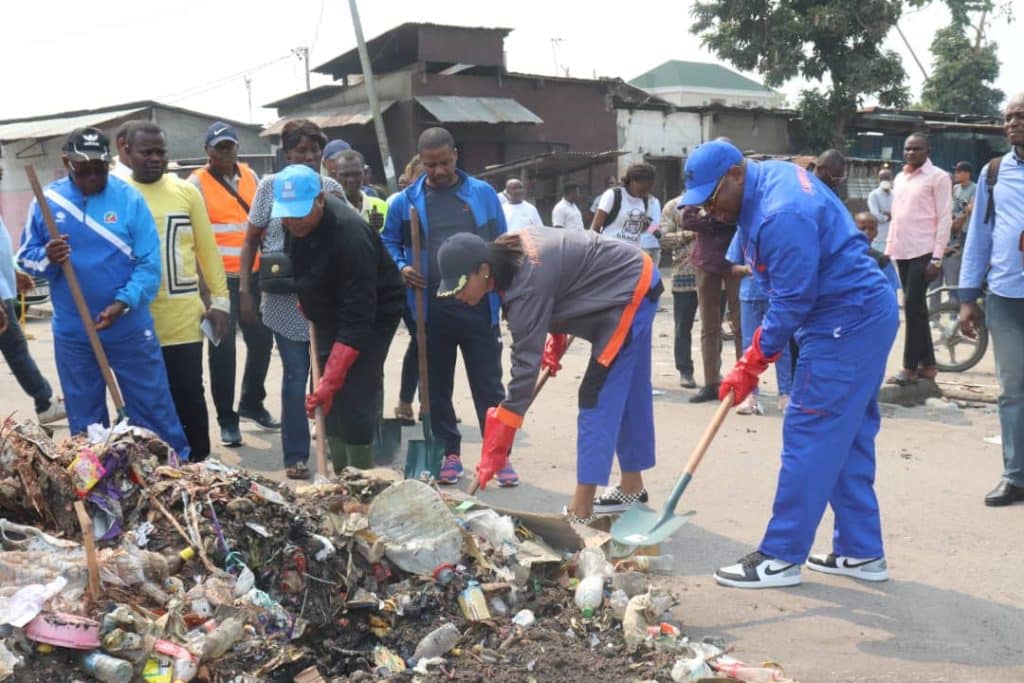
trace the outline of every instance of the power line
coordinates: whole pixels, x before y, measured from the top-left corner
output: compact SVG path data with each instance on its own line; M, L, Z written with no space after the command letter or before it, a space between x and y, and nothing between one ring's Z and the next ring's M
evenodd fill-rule
M192 86L188 88L159 96L153 99L169 103L185 99L204 93L234 80L264 69L281 62L293 58L293 54L289 53L259 65L242 70L238 72L203 83Z

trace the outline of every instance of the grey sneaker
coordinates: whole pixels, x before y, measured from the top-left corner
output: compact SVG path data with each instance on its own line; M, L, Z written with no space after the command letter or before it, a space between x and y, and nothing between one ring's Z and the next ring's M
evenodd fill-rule
M818 554L809 556L806 565L808 569L824 573L847 576L867 581L879 582L888 580L887 563L884 557L868 558L857 558L838 556L833 553L826 554Z
M222 425L220 429L221 435L221 442L223 446L230 447L238 447L242 445L242 436L238 425L230 425L226 426Z
M37 420L40 425L47 425L62 420L66 418L66 412L64 400L58 397L52 398L49 407L44 411L37 413Z
M800 565L769 557L758 550L742 558L738 563L720 568L715 572L714 577L717 583L727 586L741 588L770 588L800 585L802 579Z

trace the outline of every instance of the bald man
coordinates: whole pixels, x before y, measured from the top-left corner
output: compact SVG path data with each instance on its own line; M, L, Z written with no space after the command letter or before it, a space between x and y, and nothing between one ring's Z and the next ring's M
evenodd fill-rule
M846 164L845 159L840 151L835 149L829 149L820 154L815 163L814 175L818 178L838 195L839 193L839 187L846 179Z

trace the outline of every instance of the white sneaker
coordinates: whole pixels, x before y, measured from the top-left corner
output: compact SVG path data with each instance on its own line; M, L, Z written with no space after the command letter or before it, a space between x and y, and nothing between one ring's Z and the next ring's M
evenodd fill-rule
M867 581L879 582L888 580L887 563L884 557L868 558L857 558L838 556L833 553L826 554L818 554L809 556L805 566L812 570L829 574L847 576Z
M736 413L740 415L764 415L764 411L757 397L753 394L751 394L742 402L736 410Z
M63 398L52 398L48 409L37 413L37 420L40 425L47 425L62 420L66 418L66 410Z
M722 585L740 588L773 588L799 585L802 579L800 565L795 563L790 563L769 557L758 550L742 558L737 564L723 567L717 570L714 575L716 582Z

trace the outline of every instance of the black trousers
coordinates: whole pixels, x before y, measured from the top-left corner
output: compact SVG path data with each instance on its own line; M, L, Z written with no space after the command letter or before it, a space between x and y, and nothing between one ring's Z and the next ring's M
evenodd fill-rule
M904 303L906 323L903 369L916 370L924 366L934 366L936 361L932 342L927 303L927 295L928 283L925 276L925 270L931 259L931 254L925 254L916 258L896 260L904 295Z
M383 385L383 367L399 321L398 317L378 321L373 331L373 338L360 353L347 375L341 390L335 395L331 410L325 417L325 427L328 436L338 437L348 445L370 445L373 441L380 413ZM334 342L334 335L317 325L319 358L321 369L325 366Z
M209 344L209 361L211 377L211 391L219 424L223 426L237 426L239 417L234 408L236 369L236 331L240 326L246 347L246 358L241 387L239 406L254 410L262 408L266 393L264 386L273 346L273 332L259 321L255 324L248 324L239 320L239 278L228 277L227 281L231 307L228 328L219 345ZM251 277L251 290L255 296L257 309L260 305L259 282L258 276L255 272Z
M411 337L403 357L401 372L401 381L399 398L402 403L412 403L419 381L418 352L418 346L416 334L416 324L407 306L402 319Z
M446 454L461 454L461 438L452 401L457 353L461 351L481 433L483 435L487 409L500 404L506 398L502 379L500 330L491 324L490 309L487 297L473 308L452 299L438 299L429 291L428 302L427 335L428 371L433 434L445 444Z
M161 347L172 398L191 450L190 462L198 462L206 459L210 452L209 422L203 384L203 342L192 343Z
M696 290L683 292L673 292L673 306L675 330L674 341L674 357L676 370L683 374L693 375L694 367L692 356L692 330L698 306L698 296ZM725 301L723 296L722 306L724 307Z

